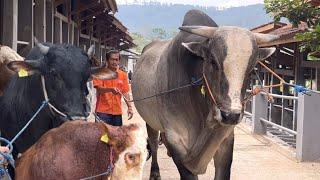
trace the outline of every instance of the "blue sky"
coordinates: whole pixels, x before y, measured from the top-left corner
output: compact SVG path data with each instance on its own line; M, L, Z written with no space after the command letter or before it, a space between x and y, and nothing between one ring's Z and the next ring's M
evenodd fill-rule
M258 3L262 4L263 2L263 0L117 0L118 5L119 4L123 4L130 3L128 4L143 2L149 2L149 1L165 3L182 4L187 4L196 5L207 6L226 7L231 7L244 6L254 4L258 4Z

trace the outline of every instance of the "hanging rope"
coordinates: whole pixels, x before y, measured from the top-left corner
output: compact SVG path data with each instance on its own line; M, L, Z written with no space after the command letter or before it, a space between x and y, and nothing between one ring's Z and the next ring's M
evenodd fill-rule
M273 102L273 100L272 96L269 95L269 88L279 87L282 86L287 85L293 87L295 92L298 93L302 93L308 95L307 93L310 92L312 92L320 94L320 92L309 89L303 86L301 86L294 84L288 83L282 78L267 66L262 62L260 61L258 61L259 64L278 79L279 79L280 82L281 83L272 85L264 86L263 85L258 73L255 70L255 73L258 78L260 85L260 87L258 87L254 88L251 92L251 96L247 97L246 100L247 100L253 96L258 94L262 92L265 92L267 95L269 103L270 101Z

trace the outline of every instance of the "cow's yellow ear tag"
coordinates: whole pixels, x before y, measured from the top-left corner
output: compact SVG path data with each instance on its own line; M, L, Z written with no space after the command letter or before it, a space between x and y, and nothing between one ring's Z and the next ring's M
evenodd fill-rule
M201 90L200 90L202 95L205 96L205 87L206 86L202 85Z
M20 69L18 73L18 76L21 77L27 77L28 75L28 71L24 70L25 69Z
M109 138L107 134L105 134L101 136L100 140L103 142L108 143L109 142Z

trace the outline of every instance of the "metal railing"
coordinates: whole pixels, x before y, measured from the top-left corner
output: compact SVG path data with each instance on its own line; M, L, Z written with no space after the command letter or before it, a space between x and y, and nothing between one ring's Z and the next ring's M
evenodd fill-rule
M296 113L298 97L292 96L281 95L262 92L261 94L265 96L269 96L275 99L280 99L280 104L272 103L273 102L268 102L268 118L260 118L260 120L274 127L285 131L291 134L295 135L297 134L296 129ZM288 107L286 107L285 102L285 100L292 101L293 107L292 105L292 109ZM280 116L273 115L274 111L276 111L279 107L281 111ZM292 114L291 118L286 118L290 113ZM291 127L285 126L285 122L287 124L291 124ZM280 118L280 123L276 123L278 118Z
M251 117L252 132L256 134L269 135L275 136L287 143L287 144L296 148L296 155L299 161L314 161L320 159L320 138L317 136L320 128L320 94L311 92L307 94L299 93L298 96L290 96L275 94L271 94L263 92L253 97L247 105L252 107L246 107L245 113L246 118ZM268 102L271 96L274 101L272 102ZM251 92L249 89L247 92Z
M266 133L274 137L274 136L280 139L289 146L296 147L296 137L297 133L296 128L296 108L298 97L275 94L263 92L261 92L261 96L266 104L265 111L267 111L263 117L258 117L258 120L266 124ZM244 121L252 124L253 114L251 113L253 108L248 106L253 106L253 97L248 102L246 109L244 113ZM275 102L269 102L266 100L271 97ZM247 90L247 93L251 93L251 90ZM293 104L289 107L288 104ZM285 105L286 100L287 105ZM292 101L290 103L288 101Z

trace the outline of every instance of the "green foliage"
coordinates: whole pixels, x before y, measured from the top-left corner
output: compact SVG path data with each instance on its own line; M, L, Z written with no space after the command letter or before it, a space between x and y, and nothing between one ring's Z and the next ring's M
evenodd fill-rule
M320 52L320 8L314 6L307 0L264 0L266 12L272 15L275 21L279 21L283 17L288 19L294 26L298 26L302 21L307 23L308 27L310 28L310 32L300 33L295 36L299 40L303 41L300 46L300 51L312 51L311 55L319 56Z
M152 40L157 39L168 39L174 37L177 33L177 31L166 30L161 28L154 28L151 30L151 34L149 36L145 36L140 33L133 33L131 34L134 40L134 42L137 46L134 49L135 52L140 53L141 53L144 47L145 46L151 42Z
M137 46L133 48L134 51L138 53L141 53L143 49L144 46L151 42L151 41L152 40L148 39L139 33L132 33L131 35L134 41L133 41Z
M320 23L320 9L315 7L310 3L308 1L310 0L264 0L266 12L272 15L273 16L275 21L280 21L281 17L284 17L288 19L294 26L297 26L302 21L307 23L309 27L312 27Z
M161 28L153 28L152 31L152 35L150 35L154 38L161 39L166 39L168 37L168 33L166 32L167 31Z
M309 50L315 54L316 52L320 52L320 24L315 27L315 28L308 32L302 33L297 34L296 37L299 40L303 41L300 47L300 50L303 51Z

